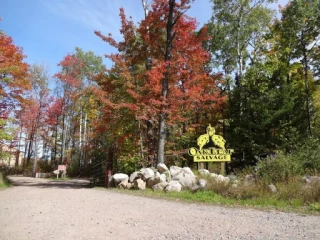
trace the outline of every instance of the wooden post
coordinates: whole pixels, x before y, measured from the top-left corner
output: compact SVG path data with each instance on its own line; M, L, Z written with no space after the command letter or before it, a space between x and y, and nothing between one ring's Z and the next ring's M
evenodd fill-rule
M198 169L205 169L205 165L204 162L199 162L198 165Z
M226 174L226 162L221 162L221 175L225 176Z

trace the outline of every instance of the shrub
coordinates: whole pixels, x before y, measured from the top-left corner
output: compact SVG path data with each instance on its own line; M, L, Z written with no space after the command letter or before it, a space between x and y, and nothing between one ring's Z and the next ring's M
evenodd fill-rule
M73 160L69 166L68 164L67 171L67 175L71 177L76 177L80 175L80 169L78 163L79 162L74 161Z
M300 162L295 159L292 155L287 155L281 154L274 159L269 158L262 160L259 161L257 165L257 173L258 175L262 180L265 184L284 182L287 182L289 178L291 178L295 176L303 174L303 169Z
M320 150L319 139L317 138L310 138L293 154L291 155L293 156L295 161L299 163L303 171L312 175L317 174L320 170Z
M318 202L319 204L320 200L320 182L318 181L303 187L301 192L301 196L302 200L306 203L311 203Z
M280 200L291 201L289 200L298 199L302 200L301 199L302 193L302 189L304 185L302 182L300 177L293 177L289 179L288 180L288 181L281 183L276 184L277 190L276 198Z
M142 161L140 157L138 156L128 156L126 157L120 157L117 162L116 171L119 172L127 174L130 174L143 167Z
M38 170L45 173L49 173L53 171L54 171L54 167L46 160L39 160L37 164L37 166Z

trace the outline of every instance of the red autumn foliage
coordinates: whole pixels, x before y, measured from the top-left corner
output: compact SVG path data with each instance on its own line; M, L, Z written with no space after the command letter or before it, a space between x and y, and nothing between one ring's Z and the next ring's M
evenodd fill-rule
M31 88L30 82L28 78L28 69L29 67L27 63L23 62L23 60L25 57L22 52L22 49L13 44L12 38L0 33L0 118L6 118L9 113L22 102L24 101L23 93Z
M97 80L102 89L94 90L102 101L111 109L128 108L137 119L156 119L160 110L163 106L168 116L168 123L173 124L187 120L187 113L195 111L217 111L225 100L216 86L221 82L220 77L206 72L204 66L209 60L209 53L203 49L202 43L208 39L205 27L200 33L196 35L197 21L181 13L186 10L190 1L180 1L175 8L176 20L174 27L173 49L170 61L165 61L164 57L165 47L166 19L168 15L168 3L164 0L155 0L148 15L136 29L132 21L127 19L123 9L120 9L121 27L120 31L123 35L124 41L117 43L111 36L105 37L98 31L97 35L114 47L118 48L119 53L106 56L114 62L114 66L109 70L107 75L102 75ZM164 102L161 96L162 87L161 83L167 70L169 74L169 90L168 99ZM151 69L145 69L146 61L151 61Z

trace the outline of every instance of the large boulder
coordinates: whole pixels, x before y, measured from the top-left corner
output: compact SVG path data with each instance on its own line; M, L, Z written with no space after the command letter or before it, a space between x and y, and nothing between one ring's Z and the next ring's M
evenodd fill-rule
M120 173L116 173L118 174L114 174L113 177L115 184L117 185L123 181L123 180L128 179L129 179L129 176L126 174Z
M128 183L128 178L125 179L120 183L118 185L119 188L127 189L128 184L129 182Z
M181 167L175 166L171 166L170 168L170 172L172 177L180 173L181 173L182 169Z
M145 190L146 188L146 182L141 179L138 179L134 180L134 188L140 190Z
M181 184L184 189L190 189L195 185L197 184L197 178L194 176L188 173L180 173L174 176L173 176L172 180L176 180L177 181Z
M195 177L195 175L192 170L188 167L184 167L183 169L182 167L182 172L189 174Z
M165 192L174 192L172 191L180 192L182 190L182 186L178 181L174 180L172 180L172 182L171 180L165 188L164 187Z
M207 181L204 179L199 179L198 184L192 186L190 189L192 192L195 192L199 190L204 190L207 184Z
M320 177L316 176L304 176L303 179L306 183L311 185L316 183L320 183Z
M150 178L147 180L147 187L150 188L151 188L155 185L161 182L161 178L159 177L154 176Z
M231 180L227 177L222 176L224 175L212 173L210 175L216 182L221 183L228 184L230 181Z
M198 188L202 190L206 188L207 182L205 179L199 179L198 185L200 187Z
M165 175L164 173L160 175L160 178L161 182L167 182L167 180L166 173ZM168 170L168 172L169 172L169 171Z
M161 182L156 184L151 188L155 191L161 191L165 189L165 187L169 184L166 182Z
M158 165L157 163L157 168L158 170L161 174L164 173L164 172L169 170L167 166L165 164L161 163L159 163Z
M142 173L144 179L147 180L155 175L154 169L153 171L151 168L143 168L139 171Z
M136 171L137 172L133 172L130 176L129 180L131 183L134 182L135 179L139 178L138 174L140 173Z
M210 175L210 174L209 170L205 169L200 169L199 172L199 174L205 176L206 175Z

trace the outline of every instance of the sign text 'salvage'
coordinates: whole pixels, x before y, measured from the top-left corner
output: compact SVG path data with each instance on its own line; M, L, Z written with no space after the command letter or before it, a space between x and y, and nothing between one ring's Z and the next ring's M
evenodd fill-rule
M225 140L222 136L218 135L215 134L215 130L210 123L206 130L207 133L202 135L198 137L197 142L199 149L198 149L194 147L190 148L188 152L190 156L193 156L194 162L227 162L231 161L231 154L235 151L232 149L225 149ZM213 143L215 147L206 148L202 148L206 145L210 143L211 142Z

